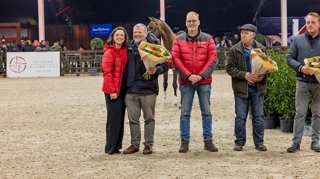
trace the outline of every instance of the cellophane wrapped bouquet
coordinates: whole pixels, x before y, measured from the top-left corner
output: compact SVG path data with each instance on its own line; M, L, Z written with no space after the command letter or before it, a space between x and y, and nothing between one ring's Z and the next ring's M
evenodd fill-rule
M149 42L142 41L138 48L139 53L141 58L141 60L143 60L144 65L147 70L154 67L158 64L167 63L171 56L168 50L164 47L160 45L148 43ZM143 76L146 80L150 80L151 79L151 75L147 72L146 71L143 75Z
M270 58L259 48L254 48L256 49L252 49L250 55L252 70L252 74L267 74L278 71L278 68L277 63ZM248 82L249 85L254 85L254 83Z
M316 57L306 58L304 60L305 64L307 67L311 75L315 75L316 78L319 83L320 81L320 56L314 56Z

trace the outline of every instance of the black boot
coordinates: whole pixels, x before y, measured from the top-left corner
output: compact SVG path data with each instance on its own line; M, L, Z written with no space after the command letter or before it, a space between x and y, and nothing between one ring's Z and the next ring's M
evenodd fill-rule
M295 151L300 150L300 144L294 143L293 143L291 147L287 148L287 152L292 153L297 152Z
M312 142L311 145L310 149L315 151L316 152L320 152L320 147L318 143L319 142Z
M181 139L181 145L179 149L179 153L186 153L188 151L189 147L189 141L188 141Z

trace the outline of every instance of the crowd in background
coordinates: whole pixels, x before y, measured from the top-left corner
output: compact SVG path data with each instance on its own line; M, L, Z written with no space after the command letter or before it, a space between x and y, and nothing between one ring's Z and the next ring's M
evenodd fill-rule
M9 40L10 41L1 41L0 44L0 52L32 52L51 51L68 51L67 45L66 47L64 44L64 40L62 39L55 41L53 45L51 46L49 41L43 40L40 42L37 40L32 40L34 41L26 40L28 41L21 40L21 44L15 43Z

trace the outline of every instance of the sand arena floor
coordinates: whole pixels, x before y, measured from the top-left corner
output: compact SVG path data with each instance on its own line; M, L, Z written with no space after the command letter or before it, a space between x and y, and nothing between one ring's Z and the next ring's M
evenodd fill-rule
M304 137L301 146L301 151L290 155L285 149L291 145L292 133L282 133L279 129L265 130L265 144L269 150L265 152L256 151L253 144L250 120L248 118L247 129L247 143L242 152L233 152L234 104L230 78L224 71L216 71L213 76L211 103L212 103L214 144L220 149L218 153L211 153L204 150L203 145L200 110L197 99L195 100L191 118L191 132L190 151L184 155L177 152L180 144L179 133L179 108L171 106L173 91L171 84L168 90L168 101L167 105L161 105L163 94L162 92L158 96L156 112L156 128L154 153L150 155L143 155L141 147L140 152L130 155L109 155L104 153L105 137L106 110L103 93L101 92L102 76L68 76L57 78L35 78L13 79L0 78L0 178L157 178L295 178L320 178L320 153L315 153L309 149L311 141L309 137ZM123 143L124 149L130 145L130 136L128 122L126 117L124 142ZM162 76L160 77L160 90L162 91Z

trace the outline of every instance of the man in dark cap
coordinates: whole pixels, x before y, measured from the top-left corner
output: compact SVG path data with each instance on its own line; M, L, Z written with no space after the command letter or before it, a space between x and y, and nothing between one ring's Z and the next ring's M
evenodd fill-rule
M257 28L251 24L246 24L239 28L241 39L241 41L234 45L229 51L227 58L227 62L226 69L227 73L231 76L232 80L232 87L234 92L235 106L235 111L236 115L235 120L235 137L236 135L234 151L242 151L243 147L246 143L246 121L248 114L250 103L252 110L252 119L253 137L255 148L260 151L265 151L268 149L263 145L264 139L264 116L263 112L264 98L264 94L266 91L266 78L262 75L253 75L251 67L250 51L255 48L260 48L265 52L266 48L261 44L254 40L254 38L257 32Z

